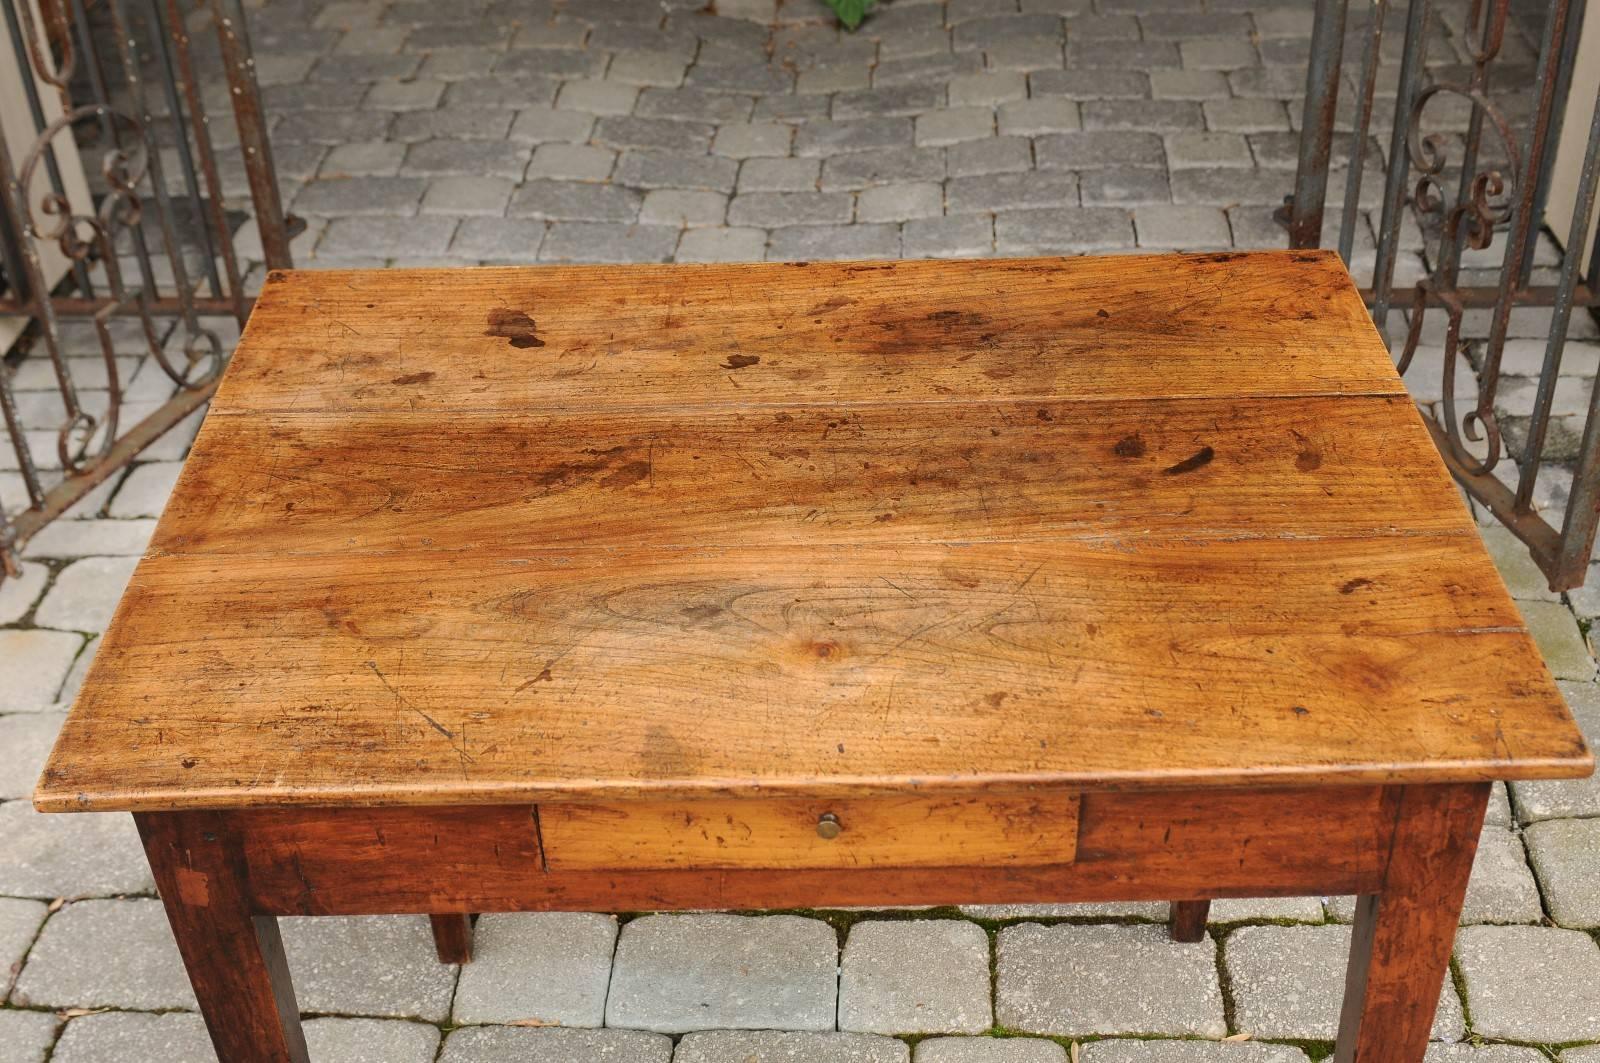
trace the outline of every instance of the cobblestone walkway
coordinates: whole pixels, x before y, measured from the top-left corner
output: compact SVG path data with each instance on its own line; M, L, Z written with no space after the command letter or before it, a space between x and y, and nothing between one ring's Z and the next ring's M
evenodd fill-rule
M1267 216L1290 182L1310 7L1249 0L890 0L858 35L840 37L811 2L703 0L571 0L560 18L542 0L274 0L255 13L254 34L286 199L310 223L295 252L309 266L967 255L1282 245ZM316 1063L599 1063L1067 1063L1167 1063L1302 1063L1329 1055L1352 905L1349 898L1218 902L1207 940L1186 946L1166 940L1162 904L771 914L485 916L477 928L477 961L460 970L435 963L425 919L285 920L285 934ZM176 1063L213 1059L127 816L37 816L26 800L58 725L175 479L196 423L190 421L31 542L22 578L0 583L0 1063ZM1498 788L1436 1024L1430 1063L1600 1063L1600 781ZM1553 596L1511 536L1485 521L1484 535L1591 741L1600 745L1600 693L1586 631L1600 611L1600 585ZM1596 329L1582 316L1557 400L1575 416L1600 366ZM24 417L42 433L54 425L46 368L27 362L15 372ZM1542 356L1540 313L1518 312L1507 372L1530 374ZM135 404L167 397L161 376L130 352L123 367ZM1407 376L1419 400L1439 399L1436 347ZM84 384L98 355L92 335L71 326L66 338ZM1564 502L1564 471L1556 465L1542 482L1547 504ZM1459 62L1458 38L1442 29L1433 58ZM1421 237L1409 237L1403 273L1415 274ZM243 181L236 150L222 161L237 192ZM1507 47L1527 60L1528 39L1514 26ZM0 468L0 497L17 498L13 474Z

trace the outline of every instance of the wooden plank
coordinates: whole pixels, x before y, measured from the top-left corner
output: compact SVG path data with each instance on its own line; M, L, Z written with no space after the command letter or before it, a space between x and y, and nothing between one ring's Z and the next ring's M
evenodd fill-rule
M1445 978L1491 788L1484 783L1464 786L1406 786L1396 795L1397 815L1392 851L1382 889L1359 897L1335 1055L1335 1063L1406 1063L1421 1058L1428 1045L1438 995Z
M542 864L528 806L247 810L229 815L246 840L254 902L260 911L282 914L323 914L492 911L797 907L1148 900L1201 893L1222 897L1365 893L1380 888L1395 818L1376 787L1084 794L1075 862L1051 867L995 866L948 868L761 869L560 871Z
M1070 864L1077 846L1079 794L1054 791L1027 795L914 796L821 800L748 799L742 800L547 804L538 813L546 864L554 871L671 868L822 868L1027 865Z
M35 802L44 809L456 802L741 794L832 796L1049 784L1071 788L1209 786L1583 776L1591 760L1478 540L1463 534L1379 539L874 546L796 551L755 547L684 550L360 555L151 557L137 570L50 760Z
M299 553L434 549L562 549L650 545L784 545L1082 537L1120 539L1353 535L1472 530L1471 522L1406 398L1321 399L861 406L845 411L808 407L639 415L458 415L419 431L413 414L213 418L188 464L151 545L155 552Z
M141 815L135 818L175 939L219 1059L260 1061L264 1063L308 1063L309 1059L288 965L275 917L255 912L242 844L227 816L203 812Z
M507 268L412 271L304 271L270 274L212 412L401 409L450 416L466 410L635 409L677 405L879 401L938 401L980 395L997 399L1350 394L1403 394L1403 388L1350 279L1333 253L1303 252L969 261Z

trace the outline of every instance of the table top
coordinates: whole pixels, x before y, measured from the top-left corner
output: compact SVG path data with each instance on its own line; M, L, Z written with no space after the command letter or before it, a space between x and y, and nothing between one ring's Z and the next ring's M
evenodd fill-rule
M1321 252L1071 259L272 273L164 515L103 641L35 796L42 810L501 802L760 794L833 795L972 789L1183 787L1581 777L1592 761L1338 258Z

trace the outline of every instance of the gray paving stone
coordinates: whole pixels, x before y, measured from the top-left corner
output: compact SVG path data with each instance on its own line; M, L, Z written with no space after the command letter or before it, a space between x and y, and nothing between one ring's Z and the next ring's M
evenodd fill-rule
M719 226L725 221L729 197L723 193L695 190L660 189L647 193L640 217L641 223L680 226Z
M1188 1041L1145 1041L1107 1040L1085 1045L1081 1063L1306 1063L1308 1058L1302 1049L1291 1046L1253 1042L1231 1043Z
M56 1036L59 1020L51 1013L13 1010L0 1010L0 1063L44 1063Z
M949 106L953 108L976 106L991 106L1014 100L1027 99L1027 77L1019 72L986 72L958 76L950 80L947 90Z
M1085 131L1039 137L1033 143L1040 170L1085 170L1109 166L1146 166L1161 167L1164 163L1164 151L1161 137L1153 133L1132 131Z
M1050 207L1072 207L1078 205L1078 180L1075 175L1060 173L990 174L982 177L956 178L947 181L946 192L947 211L952 214Z
M1033 71L1029 75L1030 97L1065 96L1075 99L1140 99L1149 97L1151 90L1150 74L1137 69L1121 70L1074 70Z
M406 145L384 141L343 143L332 148L323 159L318 172L320 177L332 179L373 176L393 176L397 174L406 152Z
M1164 69L1150 71L1150 93L1153 98L1201 100L1228 96L1230 92L1227 78L1223 73L1213 70Z
M1567 1049L1560 1054L1561 1063L1600 1063L1600 1044ZM1520 1058L1516 1060L1507 1059L1504 1063L1538 1063L1530 1059L1526 1060ZM1498 1059L1491 1063L1501 1063Z
M1086 130L1156 131L1160 132L1204 129L1205 125L1200 104L1183 100L1098 100L1085 102L1081 109L1083 125Z
M1485 817L1485 824L1494 826L1509 827L1513 825L1513 819L1511 811L1506 783L1501 782L1493 785Z
M454 998L453 1017L456 1024L513 1023L575 1027L601 1027L618 925L612 916L584 913L526 913L522 914L485 914L476 923L473 962L463 967Z
M617 163L615 180L625 185L646 189L663 188L683 188L733 192L739 165L735 160L709 155L697 155L655 151L626 151Z
M35 606L49 578L49 570L43 565L31 562L22 562L20 575L6 577L0 584L0 625L17 623ZM0 664L0 673L5 667Z
M474 261L531 263L537 260L537 255L544 238L546 226L543 221L505 218L466 218L458 227L450 245L450 252L453 256Z
M421 217L371 218L337 218L331 222L317 248L317 257L334 259L367 257L380 259L406 257L443 255L448 248L457 223L455 218L439 216Z
M568 111L561 111L543 108L534 108L518 114L507 136L514 141L539 144L553 142L580 144L587 140L595 124L594 116Z
M1025 1032L1073 1036L1093 1034L1194 1035L1216 1038L1227 1033L1216 969L1216 945L1210 938L1195 944L1171 943L1163 926L1021 925L1000 930L997 946L996 1021L1000 1025Z
M1336 1035L1351 933L1348 926L1262 926L1239 928L1228 935L1222 958L1232 986L1235 1026L1255 1037L1331 1040ZM1432 1039L1458 1041L1465 1031L1462 1008L1449 979L1445 979L1432 1028Z
M728 223L737 226L772 228L791 226L846 224L852 219L853 197L846 193L800 192L756 192L734 196L728 208Z
M763 229L727 227L686 230L680 240L675 258L679 262L753 262L765 259L767 234Z
M1167 922L1170 906L1165 902L1095 902L1090 903L989 905L962 905L959 910L965 915L980 919L1036 919L1059 918L1096 919L1132 919Z
M1314 897L1285 897L1281 898L1229 898L1214 900L1210 906L1209 924L1216 925L1252 921L1284 921L1322 923L1325 917L1321 901Z
M633 113L643 116L673 118L720 123L747 121L751 116L754 101L746 97L691 88L647 88L641 92Z
M843 952L839 993L838 1023L841 1030L891 1034L940 1033L981 1033L991 1026L989 939L978 924L957 920L920 919L897 921L863 921L852 926Z
M632 148L696 153L708 150L716 127L708 123L687 122L666 119L624 116L602 118L597 122L593 137L596 142L615 148Z
M1545 780L1511 783L1518 820L1524 824L1547 819L1569 817L1600 816L1600 772L1582 780ZM1592 682L1557 682L1576 721L1591 748L1600 748L1600 686Z
M198 1015L185 1013L145 1014L134 1012L113 1012L79 1016L68 1022L51 1057L53 1063L104 1063L113 1059L118 1063L214 1063L217 1059L203 1021Z
M538 78L481 77L482 69L468 68L464 75L448 82L443 109L459 112L469 109L480 109L492 112L519 111L529 109L540 110L552 107L559 87L559 82Z
M352 141L372 141L385 139L393 122L393 116L386 111L330 110L318 110L292 113L284 116L273 128L272 135L275 142L335 145Z
M874 259L900 257L899 227L891 224L857 224L841 226L797 226L775 230L770 237L767 258L774 261Z
M1559 1043L1600 1040L1600 948L1592 938L1578 931L1540 927L1475 926L1462 929L1457 936L1454 954L1465 981L1466 1001L1472 1013L1474 1034L1487 1038L1539 1043Z
M1019 1037L935 1037L917 1042L914 1052L914 1063L1067 1063L1066 1050L1059 1044L1049 1040Z
M513 179L521 179L529 161L529 150L520 143L501 141L436 139L412 144L402 165L402 173L407 175L432 176L466 175L475 176L492 176Z
M716 154L743 159L759 157L782 157L788 155L794 136L794 129L790 126L773 122L746 122L725 124L717 128L712 144L712 151Z
M49 712L0 715L0 765L0 800L23 800L30 797L64 718L64 712Z
M433 1023L447 1019L458 968L437 962L428 919L421 917L365 916L361 917L288 917L279 921L300 1008L306 1012L359 1016L419 1018Z
M993 250L993 220L984 214L954 217L932 218L907 222L902 228L902 254L907 258L973 257L990 255Z
M1232 207L1242 204L1258 204L1263 206L1281 204L1285 183L1283 175L1271 172L1217 167L1176 170L1170 175L1174 202ZM1258 244L1241 242L1241 246L1262 246Z
M0 631L0 712L38 712L56 703L58 693L84 643L82 636L68 632L24 629Z
M637 918L622 928L605 1012L607 1025L667 1032L682 1032L710 1028L745 1029L832 1030L837 1002L837 943L833 928L818 920L785 915L750 917L726 915L656 915Z
M475 1027L455 1030L446 1039L438 1063L669 1063L673 1049L671 1039L660 1034L629 1030L588 1030L547 1028Z
M1180 63L1178 49L1172 42L1105 39L1080 39L1069 41L1065 58L1069 69L1109 68L1118 70L1133 69L1147 70L1163 67L1177 67Z
M418 177L351 177L320 179L307 183L294 198L293 205L296 212L308 215L339 218L355 215L408 215L414 213L425 190L426 182Z
M1166 176L1159 170L1143 167L1121 167L1100 169L1086 172L1080 176L1080 195L1084 206L1113 206L1149 204L1164 205L1170 201L1170 191Z
M1548 1058L1536 1049L1506 1045L1434 1044L1428 1047L1423 1063L1541 1063Z
M0 1003L6 1000L15 976L21 969L23 960L47 916L47 905L40 901L0 897Z
M840 121L828 120L807 122L796 130L794 154L805 157L817 156L823 157L855 152L912 145L914 128L912 119L896 117L873 117Z
M446 82L430 79L386 80L373 84L363 99L363 107L391 110L425 110L437 107L447 87Z
M671 226L577 221L559 221L551 225L539 254L541 261L592 262L605 263L665 262L670 260L677 246L679 229Z
M1135 247L1135 238L1131 219L1127 211L1115 208L1083 208L1079 209L1049 209L1012 211L996 215L995 226L997 250L1003 254L1073 254Z
M636 86L614 81L591 79L578 79L563 83L556 99L556 108L597 115L629 115L634 108L640 89Z
M998 128L1001 135L1032 136L1078 130L1081 126L1077 105L1074 101L1055 98L1039 98L1013 101L1001 105L998 110Z
M823 191L856 190L880 184L908 181L938 181L945 176L943 150L936 148L895 148L855 153L833 157L824 161L819 184Z
M1462 924L1485 923L1537 923L1543 915L1539 894L1520 839L1508 829L1486 826L1481 835L1461 919Z
M908 1063L911 1055L905 1044L892 1038L849 1032L803 1032L719 1030L689 1033L683 1037L674 1056L674 1063Z
M57 628L63 631L104 631L139 561L138 557L86 557L68 565L56 574L56 579L34 613L34 623L43 628Z
M833 98L830 112L834 120L848 120L885 116L912 116L945 105L946 93L943 85L909 84L890 88L838 93Z
M626 222L637 218L644 197L640 192L618 186L579 182L539 180L526 182L514 194L507 213L515 217L529 217L557 221L583 221Z
M1226 248L1232 245L1231 233L1225 213L1213 207L1160 204L1145 204L1134 209L1134 222L1139 246L1147 248L1188 250Z
M1030 170L1033 165L1033 151L1031 143L1027 138L1019 136L1005 136L953 145L945 150L947 175L952 178L1001 173L1018 173Z
M69 672L67 678L63 683L59 696L59 705L64 708L70 706L77 696L100 643L101 636L96 635L88 639Z
M328 1017L308 1020L303 1023L311 1063L433 1063L441 1040L439 1029L423 1023L392 1020L335 1018Z
M871 83L878 88L943 82L957 76L974 74L984 69L983 57L974 51L959 54L933 53L918 56L883 60L871 71Z
M604 76L609 80L643 87L648 86L673 87L681 84L686 70L686 63L677 55L652 51L629 50L616 53Z
M146 462L134 465L118 489L107 510L109 515L116 518L157 517L162 512L182 467L182 462Z
M1242 134L1227 132L1202 132L1191 131L1166 134L1165 144L1168 166L1175 169L1210 168L1251 168L1254 163L1248 143Z
M592 181L604 181L611 173L617 157L614 151L593 145L551 142L538 144L525 171L529 179L558 179Z
M155 520L55 520L41 529L22 549L22 557L78 557L144 554L155 531ZM138 421L135 415L142 412L131 403L122 408L123 417ZM161 442L177 442L164 437L145 453L156 451ZM167 435L181 434L184 430L180 424ZM5 676L0 671L0 690L5 690Z
M737 184L738 192L765 192L816 191L819 182L822 160L813 158L752 158L741 163Z
M1043 69L1060 69L1063 63L1063 49L1059 41L1048 39L1031 40L1023 39L1013 39L997 42L985 48L983 54L986 69L993 71L1017 71L1026 72Z
M915 119L915 143L922 147L938 147L965 141L989 138L995 134L995 110L988 106L951 107L921 115Z
M1558 679L1587 680L1595 676L1595 662L1573 615L1566 607L1558 603L1538 601L1518 601L1518 605L1529 631L1552 674Z
M67 905L47 920L12 991L14 1003L55 1008L196 1009L195 1000L171 935L161 902L153 899L91 900ZM104 962L84 962L87 956L102 957Z
M883 185L864 190L857 196L856 217L859 222L884 222L939 217L943 214L944 191L941 184L929 182Z
M1526 832L1528 852L1554 921L1561 926L1577 929L1600 928L1600 819L1582 820L1549 820L1534 824Z
M500 177L452 176L439 178L430 182L421 206L422 213L501 217L508 205L515 183Z

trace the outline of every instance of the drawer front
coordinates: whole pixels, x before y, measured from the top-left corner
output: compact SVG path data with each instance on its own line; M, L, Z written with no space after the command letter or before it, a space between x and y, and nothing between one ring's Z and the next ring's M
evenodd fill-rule
M546 863L550 870L721 868L977 867L999 865L1043 865L1071 863L1076 854L1080 802L1077 794L1045 793L990 796L861 798L829 802L805 799L765 799L541 805L537 810Z

